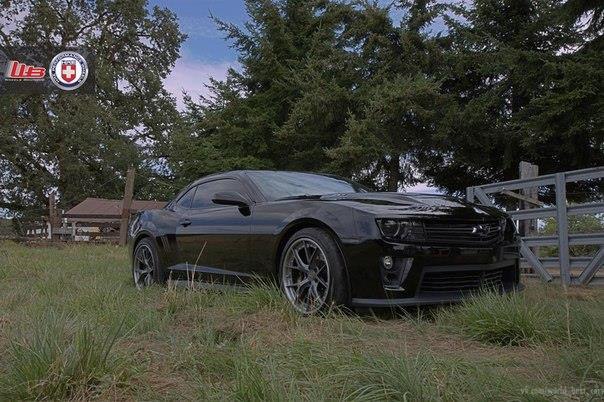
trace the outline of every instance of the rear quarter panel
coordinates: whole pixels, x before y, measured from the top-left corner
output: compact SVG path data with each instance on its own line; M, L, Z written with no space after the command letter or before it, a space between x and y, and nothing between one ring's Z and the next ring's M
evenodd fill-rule
M141 212L133 221L130 231L130 255L132 259L134 245L143 237L150 237L155 241L160 259L162 263L165 267L169 267L176 259L176 252L177 254L175 231L178 223L178 219L175 212L165 209L159 210L149 210Z

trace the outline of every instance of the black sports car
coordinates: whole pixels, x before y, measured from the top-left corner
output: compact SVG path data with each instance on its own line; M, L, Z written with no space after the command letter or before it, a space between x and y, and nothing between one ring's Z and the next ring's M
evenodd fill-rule
M142 212L135 217L129 231L134 283L137 287L191 276L212 283L242 284L259 277L276 277L281 289L291 304L302 313L313 313L331 304L371 307L449 303L486 287L508 292L519 287L519 261L517 238L514 224L504 213L492 208L471 204L449 197L425 194L372 192L360 185L336 176L295 172L245 170L207 176L191 184L163 209Z

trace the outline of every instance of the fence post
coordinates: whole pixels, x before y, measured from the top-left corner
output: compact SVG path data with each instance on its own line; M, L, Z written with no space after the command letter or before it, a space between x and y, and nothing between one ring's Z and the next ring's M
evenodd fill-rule
M466 200L469 202L473 203L475 200L474 191L474 187L467 187L466 190Z
M555 180L556 204L557 217L558 243L558 249L561 281L564 287L566 287L571 283L568 231L567 209L566 198L566 182L564 173L557 173Z
M56 203L55 194L56 193L52 192L49 195L49 239L52 241L56 241L57 239L53 234L54 230L55 232L57 228L56 211Z
M133 194L134 176L135 172L133 167L130 167L127 172L126 184L125 187L124 196L122 202L121 220L120 227L120 245L122 246L126 245L127 239L127 232L131 206Z

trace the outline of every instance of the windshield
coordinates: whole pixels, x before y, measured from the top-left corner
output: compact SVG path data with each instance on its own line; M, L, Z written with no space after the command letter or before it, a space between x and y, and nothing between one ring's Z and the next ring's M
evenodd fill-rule
M325 194L366 192L369 190L358 184L341 178L308 173L270 171L248 172L248 174L252 180L259 188L268 201L290 198L320 196Z

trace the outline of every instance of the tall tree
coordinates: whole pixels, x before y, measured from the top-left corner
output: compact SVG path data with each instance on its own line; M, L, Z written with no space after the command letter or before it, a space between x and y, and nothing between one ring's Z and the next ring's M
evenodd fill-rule
M333 42L334 23L326 0L304 0L262 1L246 0L246 6L250 18L243 28L217 20L218 25L239 52L240 71L230 70L225 81L212 81L209 86L212 94L198 103L194 100L187 102L186 121L190 124L173 140L171 166L177 176L192 178L214 171L245 167L249 168L288 167L291 148L276 136L291 115L292 103L302 96L300 89L292 78L305 69L307 65L326 53Z
M0 45L10 50L22 46L35 47L48 60L65 48L86 47L96 57L96 94L59 93L47 95L3 96L0 101L0 207L23 213L45 207L50 190L58 190L60 205L66 209L86 196L120 197L123 187L124 173L129 165L136 166L140 174L151 180L138 180L138 191L153 195L157 185L152 179L158 163L155 145L165 143L178 117L174 100L163 88L162 82L178 57L180 45L185 37L179 30L175 15L168 10L155 7L149 11L146 0L81 1L59 0L28 1L14 0L0 4Z
M453 191L462 191L466 186L493 181L518 178L518 161L527 160L539 165L541 173L547 173L588 167L604 163L604 152L602 138L602 75L601 54L582 55L581 50L592 36L576 24L575 20L562 17L565 11L561 2L554 0L476 0L471 5L454 8L458 15L447 19L451 30L448 69L443 77L443 91L456 97L461 111L447 143L441 150L441 158L431 158L424 163L433 183Z
M174 170L190 178L213 171L241 167L266 167L311 170L326 170L354 177L366 183L393 190L416 181L418 177L414 164L417 149L428 147L440 129L439 121L448 116L447 96L441 96L434 72L442 58L437 39L426 34L425 28L443 9L431 1L401 2L396 6L407 13L400 27L395 27L388 7L368 2L301 1L297 0L261 1L247 0L250 19L244 29L219 21L219 26L240 52L241 71L230 71L227 81L211 83L212 96L200 103L188 102L187 120L193 128L192 134L185 130L174 142Z
M357 11L358 16L344 33L350 47L357 48L358 65L362 67L357 81L356 100L362 107L347 120L347 129L337 145L329 151L334 166L341 174L352 175L360 181L391 191L397 191L402 187L414 184L423 177L418 156L424 155L438 143L454 105L449 96L441 93L437 74L443 59L441 38L428 33L427 28L443 9L441 5L429 0L401 1L395 6L403 15L399 26L394 26L390 15L391 9L368 3Z
M372 1L286 0L246 0L250 20L243 28L219 21L219 26L239 52L241 69L230 71L226 80L210 82L211 96L198 102L189 99L184 124L173 139L169 162L173 173L185 181L216 171L237 168L278 168L328 171L350 176L381 189L397 190L423 179L450 192L460 192L470 185L518 177L518 162L523 159L536 163L546 173L603 164L602 113L601 15L599 5L588 2L574 12L559 0L481 0L454 7L448 1L402 0L387 6ZM434 21L442 16L447 21L448 31L442 36L429 31ZM399 25L392 20L402 14Z

